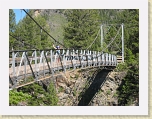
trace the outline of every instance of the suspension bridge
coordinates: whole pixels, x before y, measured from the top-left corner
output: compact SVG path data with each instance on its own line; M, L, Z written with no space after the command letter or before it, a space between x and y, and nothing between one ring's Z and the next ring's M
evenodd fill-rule
M101 25L100 34L101 32L101 47L103 47L103 43L106 39L106 35L110 29L114 28L116 32L115 36L112 36L112 39L105 48L101 51L97 51L87 50L90 48L97 38L99 34L99 31L96 37L88 48L83 50L81 49L60 49L54 50L56 49L35 50L13 50L9 52L9 89L17 88L39 81L50 78L53 78L56 74L57 76L57 72L66 72L67 70L81 68L92 68L97 67L102 68L108 70L112 70L116 67L118 63L123 62L124 62L124 35L123 30L124 25L122 24L118 26L120 27L114 27L114 25L111 25L106 28L107 25ZM118 49L121 50L121 55L115 55L111 53L104 52L107 48L116 41L117 40L122 43L121 48ZM57 41L46 31L24 10L35 23L55 41ZM115 42L115 44L118 48L118 44ZM62 45L61 43L57 42L58 44ZM120 31L121 29L121 33L120 35Z
M9 58L9 74L10 84L10 88L16 87L20 87L26 84L33 83L33 82L43 80L50 77L52 74L52 76L57 72L62 71L66 72L66 70L68 70L72 68L74 69L78 68L101 67L105 69L110 69L110 70L116 67L117 63L117 58L116 56L111 54L94 51L86 50L71 50L61 49L59 54L54 50L45 50L39 51L35 50L21 51L16 51L10 52L12 58ZM33 81L27 81L28 77L32 77Z

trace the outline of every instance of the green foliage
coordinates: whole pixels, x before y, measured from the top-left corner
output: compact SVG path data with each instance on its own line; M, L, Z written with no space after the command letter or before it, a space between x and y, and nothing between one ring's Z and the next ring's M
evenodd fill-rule
M116 68L116 71L122 71L127 70L127 64L125 63L119 63Z
M102 24L110 24L115 22L116 20L118 23L119 18L118 20L118 16L119 10L117 9L101 9L99 10L100 12L100 17Z
M130 69L129 69L127 74L123 81L123 82L119 88L118 87L118 91L119 97L118 95L119 100L119 104L122 105L126 105L128 104L137 98L139 98L139 75L138 64L133 65Z
M73 94L75 97L77 93L76 88L74 88Z
M125 51L126 57L125 55L126 61L131 62L133 61L129 61L133 59L135 60L139 58L140 57L135 57L138 56L139 50L139 10L137 9L134 9L130 10L124 10L120 13L119 14L120 19L119 17L120 22L124 23L124 27L125 31L124 33L125 39Z
M98 10L93 10L75 9L73 10L68 10L66 13L66 15L68 23L67 27L65 27L64 31L64 44L69 48L76 48L80 49L87 48L94 39L96 36L99 29L99 15ZM97 43L94 44L98 45Z
M9 34L14 34L16 26L15 14L12 9L9 9ZM15 39L14 39L11 37L9 37L9 49L11 50L13 46L15 43Z
M59 93L64 91L64 88L63 87L59 87L58 93L59 91Z
M116 10L117 9L113 10L112 9L110 10L100 10L100 15L102 24L124 24L124 32L125 54L125 63L119 64L117 66L116 71L124 71L124 70L128 71L127 75L124 79L123 82L119 88L117 94L118 94L119 104L122 105L128 105L132 103L135 99L139 97L139 11L138 9ZM106 41L105 42L105 47L111 39L111 38L116 32L114 29L114 27L111 27L108 34L105 36L105 39L110 39ZM115 47L114 49L115 44L112 44L106 52L110 51L110 52L115 50ZM119 47L122 48L120 44ZM105 31L109 28L103 30L105 30ZM115 43L117 43L119 44L118 42Z
M51 82L49 86L48 86L46 90L43 87L36 83L22 87L19 90L18 88L19 92L16 91L10 92L10 104L12 105L16 105L20 102L23 101L27 101L25 102L29 105L27 106L50 106L57 105L58 101L58 97L57 97L55 88L52 82Z
M79 75L77 74L75 74L75 78L78 79Z
M111 93L111 91L109 90L105 93L108 95L112 94Z
M104 92L105 91L101 89L101 90L98 91L98 94L100 94Z
M30 101L29 104L31 105L35 104L33 105L57 105L58 100L56 94L55 89L52 83L51 83L48 88L47 92L40 86L37 84L33 85L34 87L33 86L34 92L34 93L32 97L33 99L33 101ZM42 97L40 96L38 95L45 95ZM37 99L38 96L40 97L38 98Z
M48 35L44 32L41 29L35 22L31 20L32 19L28 17L30 16L25 16L24 19L17 24L16 29L14 35L20 39L14 44L13 48L16 49L24 50L25 49L36 49L34 48L41 49L48 49L52 46L52 42L51 44L50 39ZM29 13L35 20L36 21L48 32L49 32L49 28L46 21L43 17L39 15L36 17L33 16L33 10L29 10ZM28 44L30 45L27 45Z
M26 102L26 101L31 99L31 95L27 94L25 94L22 92L18 92L15 90L10 90L9 93L9 105L16 105L20 102Z
M50 34L52 34L54 38L58 40L59 42L63 43L64 36L63 35L64 31L64 27L68 24L67 23L65 16L62 15L58 13L50 13L52 14L48 16L48 21L47 21L49 25L50 29ZM52 42L54 42L53 39ZM56 43L55 45L57 45Z
M113 97L118 97L118 95L119 94L115 93L114 92Z
M20 85L23 84L34 81L34 78L31 76L29 77L25 80L19 82Z
M48 93L45 94L46 99L44 100L46 101L44 101L46 105L54 106L57 105L58 101L58 97L57 97L55 88L52 82L51 82L48 88Z
M9 9L9 32L12 32L13 33L15 29L16 25L15 14L13 10L11 9Z

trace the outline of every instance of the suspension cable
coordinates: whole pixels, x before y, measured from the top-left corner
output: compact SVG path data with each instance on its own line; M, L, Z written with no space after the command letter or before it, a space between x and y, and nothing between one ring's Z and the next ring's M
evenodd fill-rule
M58 41L51 35L39 24L38 23L28 12L27 13L25 9L23 9L24 12L37 24L40 28L41 29L48 35L56 42L61 45L67 49L63 44Z
M102 51L102 52L110 46L113 42L117 36L121 28L122 27L120 27L116 35L112 40L107 46L108 47L105 47Z
M96 40L100 32L100 30L99 28L97 35L93 41L90 45L86 50L88 50L93 44Z
M21 12L21 18L19 19L22 19L22 9Z

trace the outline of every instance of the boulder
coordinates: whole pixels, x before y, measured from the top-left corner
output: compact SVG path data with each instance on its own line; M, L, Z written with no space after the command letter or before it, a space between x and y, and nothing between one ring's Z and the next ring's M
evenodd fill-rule
M65 83L59 83L58 81L57 86L61 87L65 89L67 87Z
M71 91L69 87L68 86L65 90L65 92L66 94L70 94Z
M68 94L66 94L64 93L62 97L63 99L67 99L68 98Z

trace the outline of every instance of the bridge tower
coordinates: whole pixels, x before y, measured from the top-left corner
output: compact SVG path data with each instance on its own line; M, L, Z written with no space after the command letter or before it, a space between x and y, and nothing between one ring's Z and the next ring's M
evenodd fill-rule
M106 50L111 53L111 52L116 55L117 55L117 62L119 63L123 62L121 63L124 63L124 25L123 23L121 24L101 24L100 28L101 30L100 29L101 33L101 46L103 53Z

